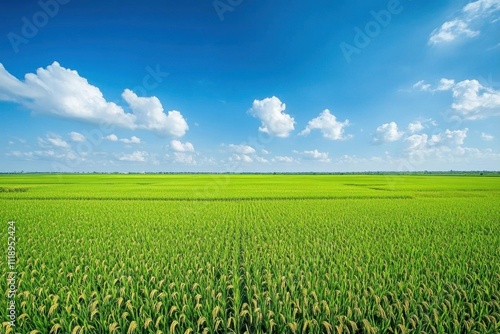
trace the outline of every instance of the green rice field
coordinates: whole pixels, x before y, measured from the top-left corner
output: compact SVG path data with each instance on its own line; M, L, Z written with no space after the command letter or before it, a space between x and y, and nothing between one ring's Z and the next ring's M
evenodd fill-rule
M0 180L0 216L2 223L4 253L16 256L1 256L4 297L0 299L1 333L401 333L500 333L500 177L488 176L382 175L1 175ZM9 237L15 237L14 248L8 248Z

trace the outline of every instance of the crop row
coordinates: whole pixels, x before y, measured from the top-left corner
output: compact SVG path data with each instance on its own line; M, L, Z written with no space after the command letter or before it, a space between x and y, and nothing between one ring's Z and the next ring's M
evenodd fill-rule
M1 218L6 221L16 219L18 241L17 322L23 332L44 333L227 333L255 333L422 332L429 333L498 332L500 328L500 207L493 205L494 199L454 199L435 200L301 200L192 202L172 201L33 201L17 200L0 202ZM4 321L2 330L9 334L12 330ZM6 262L2 257L0 264L4 269Z

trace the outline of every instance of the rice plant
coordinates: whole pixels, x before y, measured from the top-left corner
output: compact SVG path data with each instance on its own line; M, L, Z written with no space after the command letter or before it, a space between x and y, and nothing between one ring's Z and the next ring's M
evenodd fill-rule
M174 176L131 175L51 176L0 176L0 189L26 189L26 191L0 191L0 216L3 221L15 221L17 242L16 327L12 329L2 311L2 333L429 333L500 333L500 178L414 176L220 176L195 175ZM8 298L1 298L1 310L7 309ZM7 268L6 257L1 257L0 267Z

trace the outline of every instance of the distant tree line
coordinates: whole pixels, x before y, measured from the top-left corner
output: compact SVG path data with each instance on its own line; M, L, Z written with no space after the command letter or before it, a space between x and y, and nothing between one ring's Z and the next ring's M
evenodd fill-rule
M230 175L467 175L490 176L495 176L500 175L500 171L460 171L451 170L447 171L375 171L353 172L94 172L73 172L69 173L59 172L0 172L0 175L29 174L42 174L46 175L50 174L55 175L87 175L91 174L102 175L215 175L213 174Z

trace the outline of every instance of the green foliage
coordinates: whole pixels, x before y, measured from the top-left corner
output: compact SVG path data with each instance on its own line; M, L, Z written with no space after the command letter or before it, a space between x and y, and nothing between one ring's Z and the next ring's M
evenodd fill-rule
M0 187L7 189L29 189L24 192L0 192L0 220L16 220L17 254L17 331L25 333L36 330L42 333L337 333L463 333L468 332L491 333L500 332L500 177L439 176L185 175L97 175L29 176L0 176ZM6 257L0 257L0 268L6 268ZM0 308L6 310L6 298L2 298ZM0 331L11 331L5 323Z

